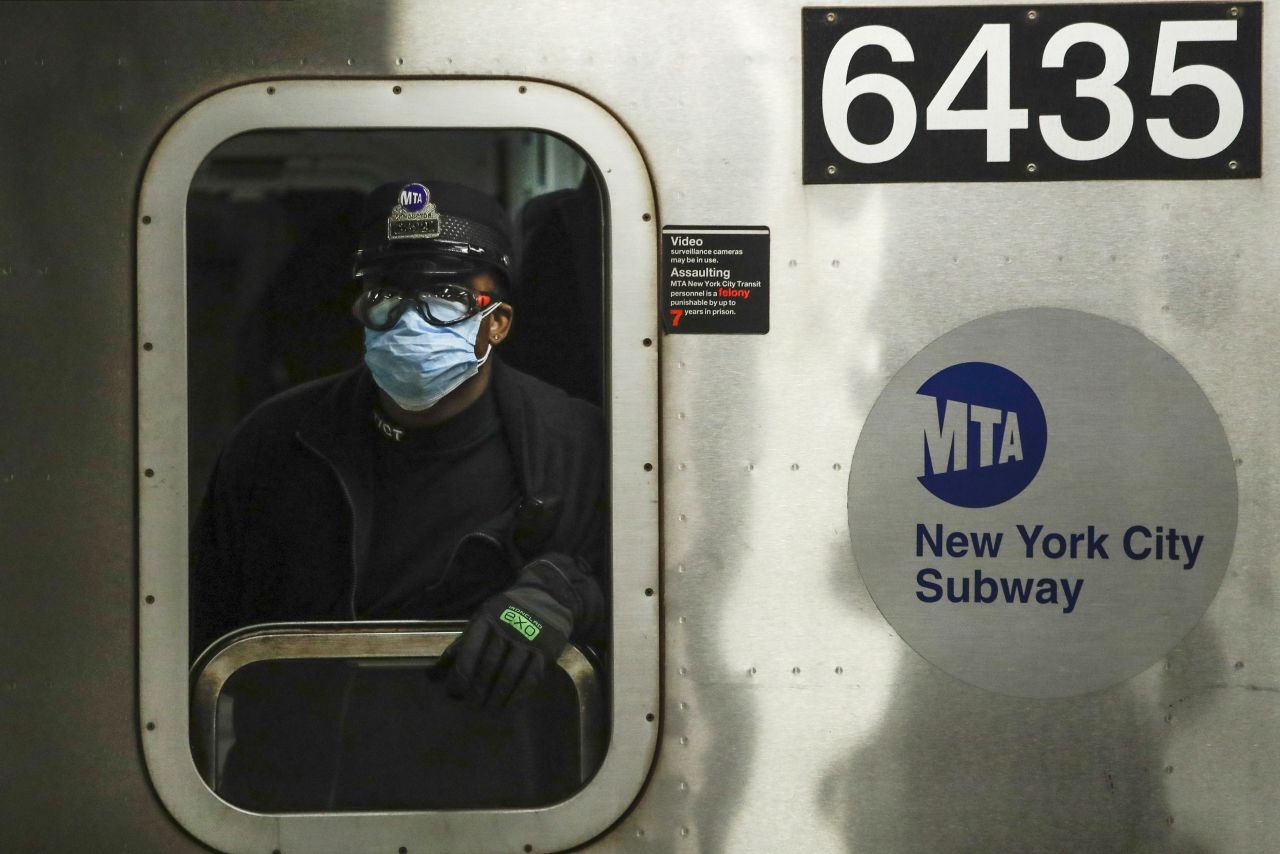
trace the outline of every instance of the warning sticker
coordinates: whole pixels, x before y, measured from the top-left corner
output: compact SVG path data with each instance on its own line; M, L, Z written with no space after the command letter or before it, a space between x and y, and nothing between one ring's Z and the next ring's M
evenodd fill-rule
M760 226L665 226L662 233L663 289L662 322L667 333L767 333L769 329L768 277L769 273L769 228Z
M859 570L876 604L901 637L928 661L961 680L999 693L1025 697L1065 697L1098 690L1135 676L1165 656L1198 622L1218 590L1232 553L1238 512L1234 460L1220 420L1196 381L1170 354L1132 328L1092 314L1056 308L1032 308L992 315L964 324L931 343L899 370L874 404L856 445L850 476L848 509L853 549Z

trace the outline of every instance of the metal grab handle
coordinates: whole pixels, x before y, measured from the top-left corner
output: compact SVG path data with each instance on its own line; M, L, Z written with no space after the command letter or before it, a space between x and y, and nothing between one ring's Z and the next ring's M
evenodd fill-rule
M203 652L192 666L192 718L201 752L198 763L201 777L217 792L217 754L218 700L228 680L241 668L258 662L319 659L342 660L401 660L407 665L415 660L437 659L460 634L467 623L458 621L371 621L363 622L274 623L249 626L223 636ZM584 783L599 765L600 753L595 733L600 731L603 719L603 697L597 671L580 649L570 643L556 663L569 677L575 688L579 720L580 778Z

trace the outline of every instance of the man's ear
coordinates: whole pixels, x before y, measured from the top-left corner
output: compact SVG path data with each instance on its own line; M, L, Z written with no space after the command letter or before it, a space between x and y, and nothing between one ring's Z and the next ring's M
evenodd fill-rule
M514 311L511 305L507 303L501 303L488 318L488 330L489 342L495 346L501 343L509 336L514 320Z

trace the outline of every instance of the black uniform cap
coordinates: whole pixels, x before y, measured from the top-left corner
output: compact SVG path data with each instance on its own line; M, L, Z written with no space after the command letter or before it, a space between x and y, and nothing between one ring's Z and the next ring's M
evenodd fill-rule
M442 272L467 273L486 268L499 275L500 284L509 289L515 282L515 265L511 224L505 211L493 198L473 188L451 182L406 179L384 184L372 190L366 199L362 216L360 243L355 257L354 274L359 277L374 269L395 266L407 261L433 262L431 267Z

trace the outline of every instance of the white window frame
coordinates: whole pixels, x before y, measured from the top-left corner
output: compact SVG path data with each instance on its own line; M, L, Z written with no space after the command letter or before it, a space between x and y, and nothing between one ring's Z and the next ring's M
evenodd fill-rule
M642 157L632 138L607 110L583 95L551 84L514 80L394 80L278 80L237 86L202 100L174 122L156 146L142 181L136 227L137 283L140 735L149 772L162 801L179 823L209 845L231 852L345 854L358 850L431 850L511 852L559 850L583 843L605 831L637 797L653 760L659 723L658 483L657 234L652 186ZM220 143L243 132L274 129L521 129L551 132L570 140L597 169L605 201L608 409L612 476L612 643L610 741L602 766L587 786L564 802L537 809L267 815L245 811L222 800L207 787L196 770L189 743L188 606L188 446L186 205L195 170Z

